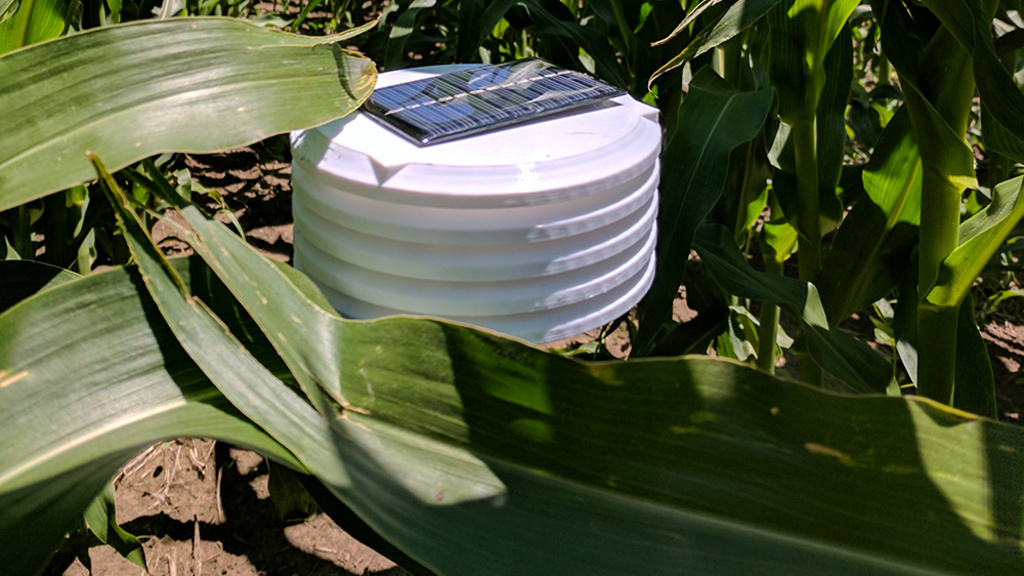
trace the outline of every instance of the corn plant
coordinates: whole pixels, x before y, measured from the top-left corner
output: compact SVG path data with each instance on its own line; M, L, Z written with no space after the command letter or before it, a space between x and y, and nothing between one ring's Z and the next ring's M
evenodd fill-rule
M761 256L765 271L782 274L787 260L795 252L800 281L812 283L822 303L823 325L805 321L796 342L786 344L803 353L800 369L806 382L821 383L823 373L860 372L864 390L898 392L898 373L853 341L830 332L841 322L884 298L899 300L895 310L896 351L919 394L992 416L995 412L993 381L967 298L969 287L1024 214L1024 206L1010 160L1020 160L1021 93L1005 66L1014 35L1000 19L1002 38L996 40L992 22L1001 9L997 1L965 7L955 2L902 3L880 1L858 7L856 2L753 1L700 3L676 30L696 29L688 46L661 68L712 66L742 91L772 88L778 100L762 130L736 142L729 167L710 190L711 199L691 201L688 191L663 186L662 228L672 230L676 213L691 214L677 244L659 244L659 278L641 308L640 353L665 352L661 338L692 344L688 339L673 337L665 323L691 247L714 260L715 248L691 241L710 204L721 199L710 217L731 229L740 248ZM761 317L733 312L719 316L727 330L717 339L720 352L742 359L754 358L762 369L773 370L778 347L776 299L759 298L745 285L713 273L717 263L701 262L728 296L718 306L759 300ZM1003 167L998 173L1011 178L989 183L993 201L961 224L961 194L977 184L972 152L965 140L977 86L981 104L980 146ZM877 98L903 104L897 108L881 108L886 121L876 127L862 114L854 117L850 87L858 57L861 77L877 74ZM845 162L848 123L870 139L858 152L867 162ZM861 46L872 40L871 50L855 57L850 33L865 30ZM889 86L890 61L897 74L901 92ZM759 236L747 231L755 222L762 227ZM767 208L763 222L755 216ZM1001 39L1002 55L994 48Z
M569 358L496 334L435 319L389 318L365 323L341 320L306 276L261 256L227 228L208 218L152 171L138 178L174 210L166 220L193 249L193 257L168 260L148 236L146 218L166 217L138 204L110 171L164 151L209 151L328 121L351 112L370 91L374 66L337 45L342 38L303 38L222 19L180 19L100 28L0 56L0 111L0 171L0 209L16 210L95 177L131 254L131 264L84 278L38 262L0 261L0 540L0 564L15 574L35 574L85 512L91 525L109 523L102 494L116 469L146 445L191 434L244 445L305 476L325 510L352 510L375 541L417 574L704 574L1010 574L1024 569L1021 509L1024 430L950 408L927 398L839 395L725 358L685 356L594 362ZM652 27L652 12L673 7L611 2L558 7L534 2L466 4L454 32L460 54L500 54L517 22L526 38L516 50L548 47L649 99L656 95L665 123L658 281L641 309L637 348L660 354L757 337L759 327L718 338L720 327L666 329L664 308L677 294L691 247L698 251L711 294L731 305L731 325L754 327L741 305L752 300L778 306L800 322L799 347L844 390L884 392L891 379L891 364L836 327L836 311L853 311L906 283L917 293L916 274L895 274L887 255L917 241L910 192L921 182L916 120L909 103L892 117L852 180L834 155L836 111L848 97L835 70L848 70L850 3L708 2L691 7L677 33ZM402 65L423 18L434 23L452 15L415 2L398 6L394 28L383 27L394 61ZM1017 208L1003 196L1009 180L963 235L970 255L1000 238ZM762 252L778 266L756 271L740 249L758 245L746 228L762 209L772 209ZM872 276L849 284L824 282L836 253L865 263ZM875 227L877 210L888 210L870 250L856 252L854 213ZM845 218L824 208L844 205L837 184L861 181L863 191ZM804 263L794 278L781 273L794 245L800 259L816 245L813 275ZM671 37L655 62L643 42L656 31ZM798 203L813 191L818 199L818 232ZM778 103L781 70L799 99ZM808 14L828 25L803 39ZM780 337L764 331L763 340L771 356ZM834 239L823 248L820 235L837 224ZM649 85L646 74L679 65ZM597 15L603 44L587 31ZM592 42L583 50L565 51L578 38Z

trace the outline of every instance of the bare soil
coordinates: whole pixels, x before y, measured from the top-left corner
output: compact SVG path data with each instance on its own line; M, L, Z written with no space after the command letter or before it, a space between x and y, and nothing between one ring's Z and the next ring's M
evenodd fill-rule
M269 499L267 466L258 455L201 439L181 439L149 448L126 465L115 481L118 519L127 530L143 538L149 573L121 558L112 548L100 545L88 549L94 576L346 576L350 575L405 576L407 571L351 537L321 512L300 523L283 522ZM205 207L230 224L229 212L240 224L249 243L272 258L289 262L292 256L292 217L290 201L290 169L281 141L219 154L186 157L185 164L203 186L220 191L225 205L208 199ZM979 321L991 356L997 384L999 418L1021 425L1024 405L1024 298L1008 301ZM80 560L59 553L47 571L48 575L85 576L90 573ZM154 233L168 254L185 252L186 246L158 226ZM622 358L629 355L629 339L623 329L608 340L609 351ZM682 297L676 307L677 320L693 316ZM596 337L595 332L552 345L558 347Z

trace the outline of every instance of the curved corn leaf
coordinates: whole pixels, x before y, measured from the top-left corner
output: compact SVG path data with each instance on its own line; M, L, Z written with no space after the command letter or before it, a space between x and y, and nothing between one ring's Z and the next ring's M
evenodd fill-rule
M266 29L241 21L211 17L142 22L97 29L35 46L0 57L0 154L0 211L95 177L84 152L94 150L114 169L153 154L168 151L210 152L247 144L280 132L314 126L344 115L355 109L371 92L376 74L372 63L341 48L333 38L305 38Z
M816 123L815 127L817 160L818 200L818 217L822 235L834 229L843 216L844 206L839 200L837 188L842 172L845 147L847 142L845 112L849 99L852 80L852 44L848 38L833 43L824 60L825 77L821 95L815 111ZM794 227L798 227L801 201L798 188L794 138L792 132L792 126L784 123L776 135L776 141L773 146L779 152L775 156L778 169L773 176L773 191L783 213ZM797 95L789 94L790 101L794 103ZM835 318L837 322L844 318ZM784 26L789 26L787 19Z
M728 1L726 0L701 0L698 4L694 6L687 12L685 17L673 30L670 34L662 39L651 44L655 46L663 45L682 32L697 20L697 18L709 8L716 5Z
M656 276L652 287L640 305L640 331L635 347L642 354L652 348L663 324L670 316L672 303L678 291L694 234L699 225L716 203L725 184L731 150L754 138L761 129L772 101L772 90L766 89L750 92L741 92L734 89L710 68L703 68L692 78L689 92L679 109L676 134L663 150L658 221L659 233Z
M964 2L960 0L924 0L923 4L929 8L952 34L967 53L971 55L975 82L982 102L985 141L988 147L1021 163L1024 159L1024 96L999 58L991 31L994 2Z
M702 262L719 285L730 294L749 299L784 304L806 324L827 329L828 323L817 290L812 284L788 277L766 273L754 269L739 250L727 229L719 224L704 224L698 229L694 239L694 248L701 257Z
M992 418L997 418L997 395L993 370L986 343L982 337L974 317L974 301L969 292L960 305L957 329L956 362L956 383L954 389L953 406L962 410Z
M20 4L19 0L0 0L0 24L1 24L13 15L19 8Z
M107 482L106 486L85 511L84 516L90 531L102 542L111 546L126 559L146 570L145 554L141 544L137 537L127 532L117 523L115 505L115 491L113 482Z
M655 71L648 81L649 89L658 77L717 46L735 37L758 21L782 0L737 0L728 10L699 33L685 49ZM666 42L684 29L692 19L711 4L703 3L695 8L671 35L658 43Z
M1021 192L1024 185L1024 177L1018 177L998 184L993 189L991 202L986 208L960 225L960 245L945 259L936 284L927 294L925 299L928 306L942 308L958 306L967 294L984 267L1024 216L1024 196Z
M755 270L738 249L729 231L719 224L704 224L698 231L694 241L694 248L700 256L705 267L726 292L739 297L785 305L804 322L801 335L814 362L827 372L841 380L858 392L884 392L891 378L890 363L873 351L864 343L845 333L830 329L818 292L814 285L791 278Z
M814 116L817 104L826 83L826 56L859 2L855 0L793 0L776 6L768 16L770 56L768 64L773 83L779 94L779 116L788 123L793 124L800 118L810 118Z
M973 152L964 139L946 120L935 107L933 101L957 99L955 93L963 91L965 87L953 81L939 83L926 96L919 84L928 83L933 76L931 65L933 61L943 61L946 68L944 76L953 79L964 73L964 67L970 66L970 58L961 53L960 47L948 37L949 29L943 28L933 33L918 26L903 6L895 3L882 4L877 0L873 3L875 14L879 16L890 60L899 73L900 85L906 99L913 126L915 140L926 167L930 165L938 177L962 189L977 186Z
M479 47L486 37L481 26L482 18L488 4L487 0L462 0L459 7L459 20L456 32L457 36L456 43L457 56L455 61L463 63L475 62L479 60Z
M439 573L678 574L886 574L1013 573L1022 569L1021 518L1024 431L913 399L840 397L781 380L730 362L700 357L592 365L548 354L518 342L430 320L389 319L372 322L336 322L340 380L373 392L372 400L332 416L330 456L339 460L345 475L321 480L383 535ZM19 324L28 347L0 338L2 364L29 374L1 388L0 504L5 508L0 534L19 555L46 525L27 521L38 510L9 505L17 496L27 504L42 500L67 515L82 511L116 467L131 455L116 449L162 416L167 399L221 402L159 322L135 272L116 270L63 285L24 302L0 317L0 332ZM197 297L211 300L223 319L240 313L220 308L198 260L175 267ZM278 383L270 396L255 392L241 400L273 431L284 425L268 412L290 388ZM82 440L90 452L65 455L37 448L65 438ZM11 468L39 480L23 491L12 490ZM266 340L245 343L256 358L274 354ZM61 335L85 325L93 330L70 347ZM174 431L208 435L216 429L193 422ZM254 269L252 291L279 281ZM304 304L265 307L264 314L285 315ZM117 362L102 351L123 350L132 360ZM102 476L96 490L68 490ZM61 396L45 392L56 379L65 385ZM308 456L321 447L311 442L295 448ZM227 248L234 255L250 249L238 241ZM44 420L51 426L17 426ZM73 427L85 415L86 429Z
M389 32L384 65L386 70L391 70L403 68L407 51L405 47L416 27L416 21L421 11L432 7L436 4L436 0L413 0L409 2L402 2L404 10L397 19Z
M837 322L866 307L892 290L908 270L907 261L918 240L917 230L920 222L922 174L920 156L914 140L906 107L902 107L885 128L870 160L862 174L865 195L855 203L840 226L830 249L825 255L822 270L816 282L821 288L823 302L829 317Z
M595 29L590 28L574 21L562 19L537 0L496 0L491 2L479 17L475 47L481 45L497 24L514 7L519 7L528 14L533 32L567 40L575 58L579 48L583 48L594 60L596 76L620 87L626 87L628 82L621 72L617 59L617 55L606 37ZM551 4L549 8L568 10L556 2Z
M54 286L23 301L0 316L0 468L0 536L11 545L0 546L0 562L11 575L37 573L116 470L140 450L153 443L183 436L211 437L250 447L288 465L302 468L285 449L244 418L213 389L172 338L151 301L137 291L141 281L134 273L118 269ZM191 289L209 301L215 301L209 277L190 277L187 261L179 261L180 273L192 282ZM23 263L0 262L0 292L5 292L23 271ZM251 324L248 333L259 333Z
M58 37L67 30L71 13L72 0L0 0L0 55L33 44Z
M307 388L316 410L302 403L227 332L201 302L177 291L181 288L133 214L122 209L124 223L149 290L189 354L228 398L283 442L325 485L409 555L440 573L535 573L545 565L557 573L620 573L645 550L646 573L677 572L681 561L696 574L713 569L672 538L657 537L661 530L693 536L715 525L687 510L682 517L638 505L637 498L678 507L680 495L695 499L702 490L677 476L683 469L693 474L704 463L686 456L666 475L651 465L666 458L641 456L635 447L686 446L688 441L663 438L666 433L689 437L702 449L731 443L735 414L716 402L674 403L666 421L659 401L672 396L671 388L645 389L657 380L654 363L578 364L511 341L444 324L432 325L442 350L418 343L434 360L414 362L412 383L395 366L395 359L415 360L407 347L396 354L397 333L362 341L375 348L358 353L348 329L372 329L377 323L349 323L318 308L275 265L249 263L255 252L220 226L186 214L192 230L185 235L247 311L267 334L287 363L302 362L326 350L335 365L325 382L340 382L343 399L340 413ZM792 558L775 561L801 573L808 562L824 573L910 573L927 566L947 568L946 542L919 557L920 551L894 562L873 557L811 552L798 544ZM835 436L795 435L805 452L826 459L841 475L861 466L886 474L858 448L865 427L847 430L853 443L835 442ZM748 572L750 555L769 543L748 541L745 554L733 527L721 527L708 543L726 541L738 558L731 564L718 558L712 561L716 573ZM754 512L759 530L769 526L806 537L814 534L815 505L805 501L793 517L781 512L780 525ZM430 519L468 550L477 549L476 539L484 536L488 555L467 562L447 539L423 541L423 519ZM766 494L741 502L702 498L701 510L727 520ZM1015 551L977 558L987 569L1020 564L1020 527L1009 529L1018 536ZM878 528L870 519L859 537L848 532L831 546L877 544ZM614 415L630 424L609 428L596 417L611 401L626 411ZM912 453L923 461L949 448L914 442ZM583 510L610 512L614 518L585 516L596 532L582 528L575 519ZM646 414L644 427L629 419L656 398L657 409ZM532 553L510 566L505 552L525 546ZM551 545L567 518L578 532ZM797 407L772 406L760 416L770 420ZM718 370L710 363L703 371L696 362L690 375L696 379ZM1019 478L1002 498L1018 498L1024 490ZM628 500L617 503L599 494L610 489ZM627 563L618 565L594 551L597 547ZM399 321L411 332L429 322ZM550 506L568 500L569 517ZM423 408L437 412L425 418L408 417ZM961 503L985 517L979 501ZM841 523L847 532L859 521L846 517ZM848 510L864 520L862 502ZM627 430L633 434L622 445L614 442ZM302 320L312 315L321 320L311 326ZM782 395L775 389L769 396L774 404ZM942 486L946 479L937 474L930 479ZM725 482L741 492L734 476ZM716 466L725 455L714 449ZM630 378L630 366L643 367ZM508 540L495 541L494 534L507 535ZM128 207L122 192L117 205ZM373 377L379 367L388 373Z
M994 419L997 415L996 394L994 376L986 345L975 323L973 298L968 294L959 308L957 327L955 381L952 404L955 408ZM899 288L901 295L896 304L893 326L897 352L914 385L918 384L918 304L916 296L916 279L912 274L904 277ZM910 260L911 267L917 262Z

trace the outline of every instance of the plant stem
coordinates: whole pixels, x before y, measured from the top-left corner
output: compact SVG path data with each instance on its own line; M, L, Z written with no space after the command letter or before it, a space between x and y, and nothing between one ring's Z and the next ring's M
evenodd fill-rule
M946 28L940 28L929 43L924 60L944 63L944 74L924 76L919 79L920 95L914 90L907 91L906 100L922 159L922 188L918 280L918 394L946 404L952 403L956 372L958 306L938 308L927 303L925 299L930 289L939 281L943 260L958 246L962 184L958 184L949 164L949 156L940 140L934 137L936 120L926 109L928 102L953 132L963 138L967 129L974 92L974 75L971 55L957 42Z
M961 192L960 188L941 175L926 167L923 177L923 189L919 248L919 290L922 298L938 279L943 260L958 245L958 234ZM946 404L952 403L956 369L956 341L958 314L958 307L936 308L920 301L918 311L919 385L918 394Z
M11 240L11 246L21 259L26 260L35 260L35 252L32 237L30 208L26 205L21 205L15 209Z
M628 24L626 19L621 0L613 0L611 4L623 43L624 55L624 60L629 64L629 86L631 93L638 97L642 97L646 90L645 79L639 86L636 82L635 73L636 68L634 60L637 53L637 38ZM643 91L637 94L638 88L642 87Z
M779 306L773 303L763 302L759 315L758 345L757 366L768 373L775 374L775 365L777 358L775 352L779 318ZM783 272L783 265L772 255L766 255L764 262L766 272L780 276Z
M818 271L820 264L821 239L819 213L818 166L815 116L812 112L794 123L792 127L792 136L794 144L798 195L798 219L799 245L798 258L800 279L807 282L813 281Z

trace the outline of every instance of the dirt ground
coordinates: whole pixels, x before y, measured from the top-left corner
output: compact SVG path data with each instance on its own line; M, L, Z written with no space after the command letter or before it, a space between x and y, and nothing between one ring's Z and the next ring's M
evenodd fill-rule
M267 465L258 455L201 439L181 439L149 448L126 465L115 481L118 519L128 531L143 537L149 573L154 576L405 576L408 572L345 533L323 513L297 523L282 522L269 498ZM186 166L203 185L220 191L227 206L219 206L211 200L206 207L211 211L226 207L238 220L252 245L274 258L288 262L292 255L292 239L289 168L280 139L275 145L263 145L223 154L187 157ZM1024 299L1016 298L989 313L980 321L996 375L1000 420L1021 424L1024 406ZM88 551L95 576L145 576L147 572L120 557L108 546L94 546ZM59 554L46 572L48 576L85 576L90 573L78 559ZM615 337L608 346L616 354L628 354L628 339ZM184 251L185 245L168 237L162 246L170 254ZM685 302L680 301L676 315L686 315Z

